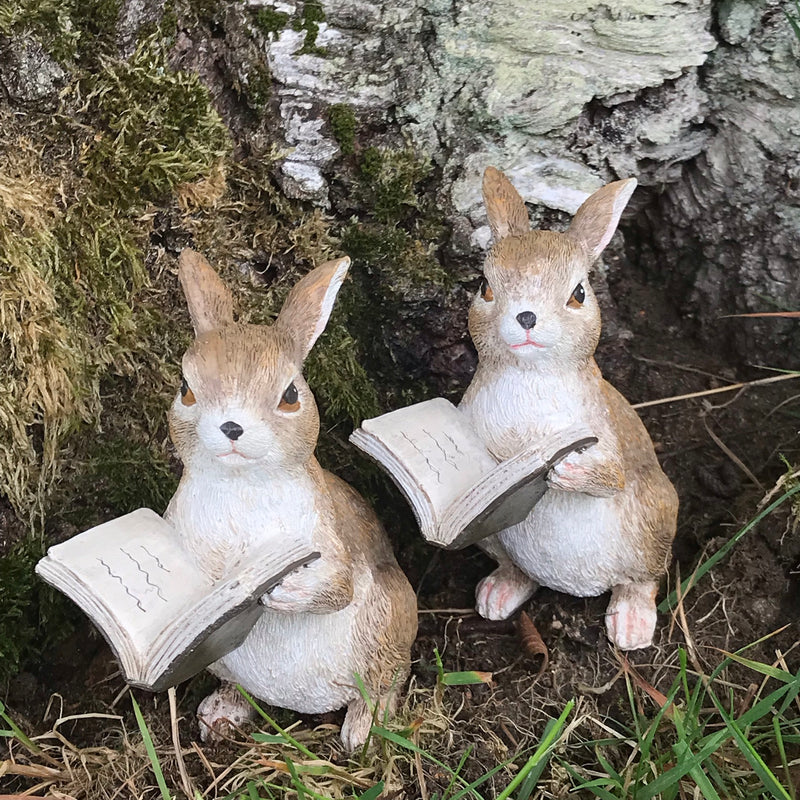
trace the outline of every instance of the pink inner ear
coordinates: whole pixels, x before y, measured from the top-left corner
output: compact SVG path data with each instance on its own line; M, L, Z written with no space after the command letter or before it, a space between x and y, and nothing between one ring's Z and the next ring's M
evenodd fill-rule
M594 192L579 208L567 233L582 244L586 248L593 260L597 258L609 243L618 225L621 215L636 187L637 183L635 179L627 179L609 184Z

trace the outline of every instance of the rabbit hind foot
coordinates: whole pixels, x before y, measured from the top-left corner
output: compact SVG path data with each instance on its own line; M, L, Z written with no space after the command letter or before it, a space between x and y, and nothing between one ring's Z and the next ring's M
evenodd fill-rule
M254 710L250 704L238 690L234 684L223 682L219 688L201 702L198 707L197 714L200 730L200 735L203 742L212 743L220 741L231 729L240 727L254 716Z
M480 582L476 588L476 609L480 616L490 620L503 620L508 618L530 598L538 587L537 583L512 564L507 563L500 566Z
M611 600L607 609L605 618L608 637L620 650L630 650L641 649L651 646L657 619L655 599L658 587L657 581L640 583L620 584L612 588Z

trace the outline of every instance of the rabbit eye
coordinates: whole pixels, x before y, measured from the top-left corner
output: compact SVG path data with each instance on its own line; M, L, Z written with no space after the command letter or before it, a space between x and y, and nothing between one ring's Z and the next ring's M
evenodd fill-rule
M293 412L299 410L300 406L298 391L293 381L289 385L283 394L279 404L278 409L285 412Z
M586 294L582 283L579 283L575 288L567 304L568 307L577 308L581 307L585 300Z
M196 399L194 393L188 385L185 378L182 378L180 389L182 405L191 406L196 403Z
M484 301L488 302L492 302L494 299L493 292L486 279L487 278L482 278L480 288L481 295Z

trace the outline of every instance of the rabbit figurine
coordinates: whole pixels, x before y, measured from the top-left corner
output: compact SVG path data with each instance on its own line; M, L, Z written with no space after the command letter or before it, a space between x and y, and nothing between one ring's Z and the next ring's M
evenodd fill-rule
M469 329L479 354L479 365L459 406L489 449L499 460L511 457L533 442L577 422L584 422L600 440L596 445L563 459L548 475L549 490L524 521L481 542L483 547L498 563L497 569L480 582L476 590L477 612L489 619L505 619L527 600L540 584L572 595L593 596L612 590L605 618L609 639L623 650L649 647L655 630L657 582L667 567L676 530L678 495L658 464L650 437L631 405L602 376L593 357L600 334L600 309L587 277L591 266L608 244L637 182L633 178L610 183L592 194L580 207L566 233L532 230L523 200L503 173L490 166L484 173L483 193L494 241L484 265L484 278L469 311Z
M280 584L261 599L266 608L242 644L208 668L225 683L199 705L198 713L204 738L229 722L238 723L250 716L250 706L232 685L237 683L266 703L305 713L322 713L348 706L340 737L350 750L365 742L374 714L358 689L358 675L380 710L391 710L410 665L410 648L417 631L416 597L395 559L384 529L363 499L343 481L322 469L313 455L319 432L319 417L314 398L301 373L303 361L325 327L350 262L347 257L326 263L304 276L290 292L273 326L234 323L231 294L203 256L186 248L179 258L179 277L187 301L196 339L183 357L183 382L169 413L171 436L184 465L183 476L164 517L176 528L183 546L213 579L265 544L280 548L286 536L307 542L321 557L285 577Z

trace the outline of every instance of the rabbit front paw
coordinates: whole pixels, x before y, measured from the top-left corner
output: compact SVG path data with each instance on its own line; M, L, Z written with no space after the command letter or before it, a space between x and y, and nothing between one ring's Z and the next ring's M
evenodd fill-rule
M605 618L608 637L620 650L630 650L641 649L651 646L657 620L657 612L655 602L657 583L645 583L643 584L625 584L614 587L611 600L607 609Z
M292 575L289 575L278 585L261 597L261 603L268 609L274 611L293 611L304 610L311 602L315 594L312 588L299 580L291 581Z
M261 604L272 611L291 612L329 613L343 609L352 601L353 595L352 575L349 570L331 568L331 563L324 563L320 560L311 564L303 566L286 576L277 586L261 597Z
M499 567L480 582L476 588L476 610L483 618L491 620L505 620L533 595L537 587L537 583L512 564L508 564Z
M582 451L573 453L552 467L546 478L549 486L565 491L586 493L598 497L610 497L625 487L625 480L620 465L613 459L605 460L597 458L596 453Z
M566 458L552 467L547 477L548 483L553 487L561 489L565 491L581 491L585 483L586 469L574 460Z

